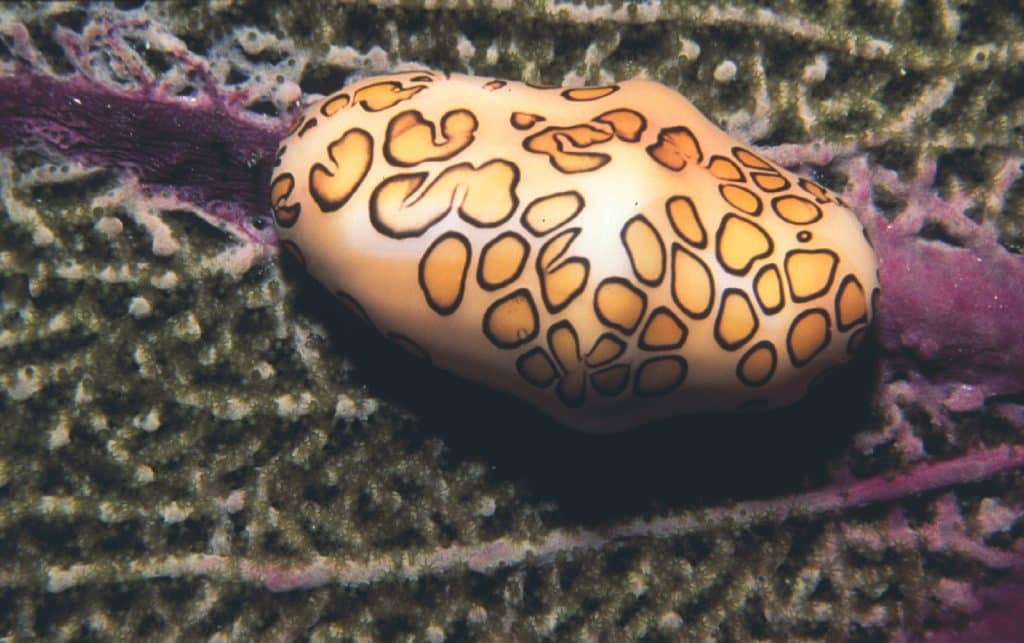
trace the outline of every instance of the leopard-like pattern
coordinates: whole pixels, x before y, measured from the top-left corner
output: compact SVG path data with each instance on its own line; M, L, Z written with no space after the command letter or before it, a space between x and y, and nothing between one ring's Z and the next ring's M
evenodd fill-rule
M824 369L846 361L862 341L878 304L877 260L860 223L840 198L814 181L790 174L717 128L679 94L657 83L635 80L602 87L550 88L502 80L416 71L359 81L309 107L280 145L271 184L272 207L282 244L351 309L389 338L440 367L526 399L568 426L593 431L615 431L685 412L749 409L792 403Z

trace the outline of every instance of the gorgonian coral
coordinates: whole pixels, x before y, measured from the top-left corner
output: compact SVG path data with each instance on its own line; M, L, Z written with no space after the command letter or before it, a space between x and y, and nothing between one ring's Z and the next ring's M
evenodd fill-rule
M1022 310L1019 224L1022 103L1013 79L1021 59L1019 16L961 7L925 21L916 7L851 10L795 5L774 12L747 7L490 5L454 10L364 6L324 15L302 8L259 13L213 4L177 14L157 6L4 5L0 129L8 133L0 166L0 353L0 534L0 631L15 636L103 635L385 637L414 632L426 639L584 637L613 633L629 638L865 638L1004 636L1021 598L1021 339L1015 331ZM491 392L433 374L364 331L317 290L266 259L264 175L271 148L299 91L328 92L356 71L382 71L405 63L561 84L645 75L673 85L776 163L816 175L858 211L878 250L883 297L875 353L796 409L744 418L693 417L631 434L600 439L569 434Z

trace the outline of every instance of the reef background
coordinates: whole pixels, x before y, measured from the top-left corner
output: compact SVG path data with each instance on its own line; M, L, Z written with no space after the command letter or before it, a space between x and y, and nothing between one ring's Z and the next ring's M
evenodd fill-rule
M882 640L1011 637L1024 602L1024 337L1024 180L1024 18L1013 2L775 3L773 11L747 4L493 2L362 2L329 9L301 1L274 9L257 2L25 3L0 8L0 194L0 637L97 638L333 639ZM795 409L741 418L683 418L626 434L597 437L565 431L510 399L441 374L376 337L274 250L256 185L227 183L206 166L167 159L181 150L132 127L116 106L158 104L133 110L156 134L173 121L194 132L194 157L260 172L260 146L228 131L217 154L195 142L231 129L273 138L287 127L301 93L329 93L358 74L388 71L403 64L557 84L603 83L641 75L674 86L728 130L844 195L860 214L883 258L879 336L860 361ZM76 95L117 97L68 130L38 105Z

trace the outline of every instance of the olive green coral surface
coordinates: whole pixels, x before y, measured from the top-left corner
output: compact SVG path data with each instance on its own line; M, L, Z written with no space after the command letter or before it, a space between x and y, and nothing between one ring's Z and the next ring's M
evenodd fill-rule
M127 638L494 640L881 639L933 625L964 586L992 581L987 565L948 548L887 541L894 509L884 504L847 512L759 513L749 501L799 494L828 484L831 466L843 458L855 476L900 471L905 462L898 450L859 448L882 430L886 419L865 392L829 402L813 432L785 428L786 414L745 421L684 418L642 431L601 438L570 433L509 399L429 369L371 334L290 264L217 228L166 194L143 196L126 177L64 162L41 150L12 150L0 161L0 637ZM1024 23L1011 2L781 2L769 11L748 3L363 2L326 8L320 3L214 2L98 7L66 4L6 6L3 21L22 21L55 71L67 72L50 38L59 25L78 31L105 11L149 17L200 57L230 46L308 93L332 91L354 72L383 71L404 63L557 84L646 76L678 88L725 128L760 145L819 143L832 154L866 154L869 162L909 177L934 160L939 193L972 194L971 217L995 223L1004 247L1016 251L1024 244L1021 191L986 199L1007 159L1022 155ZM1019 538L1020 479L1009 476L905 501L899 508L908 534L941 531L950 513L987 521L988 546ZM999 443L1019 439L1013 426L990 413L963 414L960 427ZM930 456L957 452L956 439L929 437L927 416L914 427ZM818 178L842 192L846 177L823 164ZM880 191L874 200L883 211L900 211L900 197Z

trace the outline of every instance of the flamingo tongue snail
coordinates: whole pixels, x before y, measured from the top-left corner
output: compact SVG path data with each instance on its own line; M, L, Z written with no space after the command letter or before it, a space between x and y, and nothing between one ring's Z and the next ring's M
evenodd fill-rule
M503 389L534 404L567 426L590 431L616 431L677 414L784 405L801 397L816 374L849 358L863 338L878 302L877 260L857 218L833 192L774 165L716 127L683 97L658 83L633 80L602 87L546 88L502 80L419 71L361 80L311 106L279 146L270 197L281 242L321 282L384 335L451 372Z

